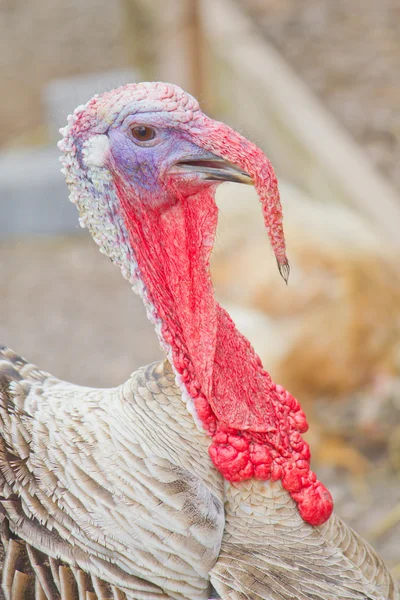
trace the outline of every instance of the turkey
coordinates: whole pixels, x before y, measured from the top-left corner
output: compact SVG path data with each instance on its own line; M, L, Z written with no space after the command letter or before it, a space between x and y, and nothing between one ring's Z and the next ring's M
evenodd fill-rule
M282 387L273 383L247 339L239 333L226 311L215 300L208 266L218 217L213 194L222 181L253 183L261 201L264 219L281 274L287 281L288 271L277 182L271 166L261 150L227 126L203 115L196 100L174 85L159 83L130 84L96 97L75 110L62 134L62 163L72 202L79 208L81 226L87 226L101 251L120 267L123 275L141 296L167 359L140 369L115 389L92 389L57 380L4 347L1 351L0 372L0 503L2 519L2 589L5 600L185 600L205 600L211 595L227 600L345 600L399 600L399 591L388 570L372 549L333 514L331 495L310 469L310 450L302 436L308 424L298 402Z

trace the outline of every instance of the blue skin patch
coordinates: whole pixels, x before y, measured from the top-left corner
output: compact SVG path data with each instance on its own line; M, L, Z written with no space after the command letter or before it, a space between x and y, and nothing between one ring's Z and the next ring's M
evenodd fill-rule
M109 130L107 134L110 142L111 154L119 171L123 173L125 180L144 190L149 191L153 194L166 194L163 184L164 177L175 163L188 157L211 157L210 153L206 152L190 140L188 134L184 135L182 131L176 128L166 126L165 121L158 113L156 120L154 114L150 115L141 114L128 116L122 124ZM141 125L153 128L156 133L155 138L148 142L137 142L130 131L134 128ZM162 123L163 127L158 125Z

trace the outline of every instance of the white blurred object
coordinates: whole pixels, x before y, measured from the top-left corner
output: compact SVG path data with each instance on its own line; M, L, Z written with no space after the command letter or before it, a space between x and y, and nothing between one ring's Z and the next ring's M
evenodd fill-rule
M303 400L312 399L320 395L339 396L373 384L377 377L396 375L399 368L400 328L400 278L394 250L362 218L345 206L314 201L289 184L280 185L284 212L284 224L291 270L288 287L280 278L263 223L260 206L254 189L232 184L221 186L218 195L221 217L213 264L213 279L222 304L237 305L242 312L235 312L239 327L259 352L265 366L274 378ZM252 316L243 318L244 311Z
M48 125L52 139L57 141L60 139L59 128L65 126L68 115L73 112L78 105L87 103L95 94L100 94L126 84L140 81L140 77L138 71L128 68L107 71L54 79L44 87L43 96L43 100L46 111Z

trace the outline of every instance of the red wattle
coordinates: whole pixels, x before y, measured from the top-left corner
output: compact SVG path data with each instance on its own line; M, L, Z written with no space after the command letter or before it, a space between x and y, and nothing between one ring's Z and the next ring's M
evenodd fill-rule
M194 403L199 417L212 439L209 451L213 463L227 480L237 482L252 478L264 480L282 480L282 484L296 502L303 519L313 525L320 525L330 516L333 506L331 496L310 470L310 453L308 445L301 436L307 429L306 418L297 401L283 388L274 384L248 340L238 331L227 313L215 300L209 272L209 259L217 221L217 211L212 187L202 189L196 195L179 197L164 203L145 204L135 194L133 187L127 185L115 169L114 181L147 295L162 322L161 336L171 349L173 364Z

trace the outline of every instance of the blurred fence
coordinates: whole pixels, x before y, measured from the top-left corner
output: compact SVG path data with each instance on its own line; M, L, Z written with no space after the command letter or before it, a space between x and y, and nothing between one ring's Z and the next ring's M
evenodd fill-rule
M239 2L222 0L164 0L162 11L158 0L120 0L124 23L121 43L126 46L130 61L145 79L162 79L179 84L199 98L204 110L227 121L249 136L265 150L281 176L291 181L318 201L340 202L352 207L393 244L399 245L400 201L396 191L376 170L356 144L260 33L250 18L241 10ZM17 153L0 160L0 200L1 204L0 235L31 232L69 231L73 225L73 211L66 207L61 175L55 173L55 133L73 107L89 98L92 94L138 78L137 71L117 71L110 74L91 76L87 75L57 81L45 87L44 104L53 152L47 149L37 150L35 154Z
M184 0L178 3L173 0L166 0L161 12L157 0L126 0L132 15L139 14L152 25L148 33L153 42L153 59L157 73L189 90L200 99L204 109L229 122L263 147L279 173L319 201L341 202L352 207L393 244L400 245L398 226L400 222L400 200L396 191L376 170L352 138L297 76L286 62L265 39L237 2L226 0ZM134 36L137 21L133 16L128 24Z

